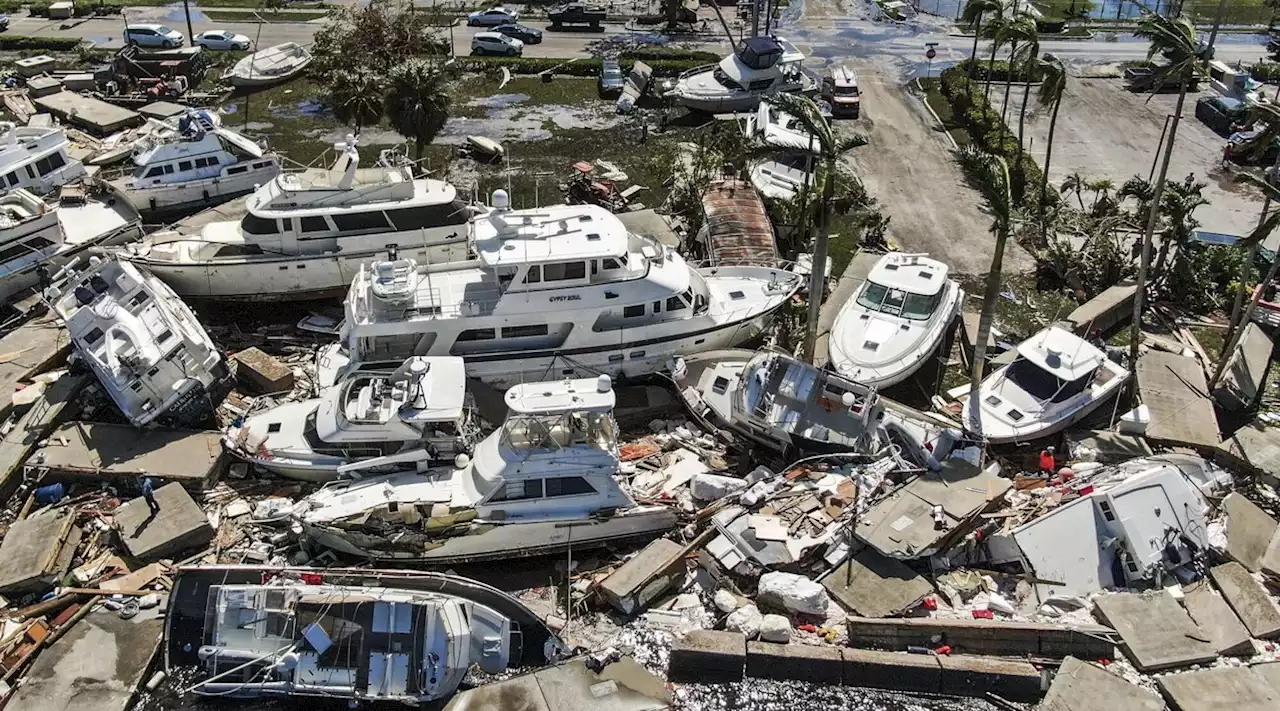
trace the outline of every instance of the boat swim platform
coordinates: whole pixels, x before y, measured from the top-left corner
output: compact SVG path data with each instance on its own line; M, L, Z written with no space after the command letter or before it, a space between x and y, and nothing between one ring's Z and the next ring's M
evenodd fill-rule
M584 522L540 522L510 526L496 525L484 532L444 539L442 545L426 551L380 551L359 549L338 534L338 530L320 526L306 526L306 533L320 545L347 556L379 563L433 567L559 554L569 550L589 550L625 542L644 542L658 537L676 528L678 520L673 512L664 508L660 510Z
M52 114L63 121L80 127L100 136L105 136L126 128L142 124L145 120L138 112L71 91L63 91L33 99L37 108Z
M130 479L146 475L161 481L177 481L189 488L201 488L214 482L226 461L220 432L158 428L140 430L130 425L87 422L68 422L47 435L47 445L36 450L26 463L27 470L39 472L42 481L93 481L107 479Z
M700 233L710 266L753 264L772 267L778 265L780 260L772 226L759 193L747 182L735 178L712 182L703 193L701 202L705 217L705 237Z
M1218 424L1203 368L1195 358L1153 349L1140 356L1135 369L1139 393L1150 414L1150 420L1145 435L1149 441L1178 446L1187 446L1203 451L1217 449L1221 441Z

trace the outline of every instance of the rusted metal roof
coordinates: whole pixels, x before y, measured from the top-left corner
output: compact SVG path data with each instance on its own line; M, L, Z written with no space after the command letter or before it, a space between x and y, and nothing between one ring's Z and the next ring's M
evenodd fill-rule
M760 196L752 186L741 180L730 179L712 182L703 194L702 202L707 230L707 250L712 265L751 264L774 267L778 265L779 259L773 229Z

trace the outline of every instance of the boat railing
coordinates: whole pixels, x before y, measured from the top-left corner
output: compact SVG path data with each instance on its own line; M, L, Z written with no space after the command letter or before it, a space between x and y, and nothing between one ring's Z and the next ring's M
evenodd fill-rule
M730 267L749 267L775 269L785 271L793 271L796 263L791 260L758 258L737 258L733 259L717 259L687 260L687 264L695 269L716 269Z
M708 64L700 65L687 70L678 75L677 80L678 81L697 74L703 73L709 69L713 69L719 65L712 63Z

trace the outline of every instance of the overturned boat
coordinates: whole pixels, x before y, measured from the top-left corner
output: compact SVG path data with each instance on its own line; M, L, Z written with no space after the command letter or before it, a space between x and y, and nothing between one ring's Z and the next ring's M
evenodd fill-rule
M939 350L962 307L965 292L949 276L949 266L921 254L889 253L875 264L858 293L841 307L832 326L829 342L831 367L845 377L879 388L897 384L916 372Z
M768 36L759 36L742 41L736 51L716 64L699 67L686 71L677 78L675 87L668 92L675 102L692 110L710 113L729 113L755 110L764 96L782 92L811 92L817 89L817 81L803 72L802 65L805 56L788 41Z
M554 662L565 656L565 647L532 611L510 595L476 581L454 575L393 570L293 568L233 565L180 568L169 601L164 639L166 671L195 668L198 675L190 690L198 694L230 698L315 697L348 699L353 702L390 701L416 705L452 696L473 665L490 674Z
M1131 373L1090 343L1061 328L1049 327L1017 346L1017 356L1013 362L996 370L981 383L976 402L971 398L964 401L964 426L994 444L1032 441L1059 432L1087 417L1120 391Z
M76 351L129 422L140 428L154 423L175 426L199 426L209 419L232 385L224 355L214 345L194 314L162 281L126 262L92 256L83 270L75 259L56 275L43 296L68 331Z
M331 481L346 475L384 474L399 471L415 471L470 451L479 433L466 392L466 379L462 357L410 357L396 370L358 370L314 399L283 404L247 418L241 425L229 428L223 441L228 449L256 466L288 478L317 482Z
M364 560L447 564L549 554L572 548L596 547L617 541L651 539L675 527L675 515L665 507L638 506L614 478L621 470L613 410L616 398L609 377L520 385L510 389L503 400L510 411L502 427L477 444L474 457L460 459L456 467L331 483L297 503L292 513L308 539L318 546Z
M781 352L731 349L686 356L677 361L673 379L691 413L712 429L726 428L748 439L789 456L851 452L874 454L890 446L898 447L901 454L920 466L934 468L961 438L960 430L948 422L878 396L876 389L813 366Z
M313 59L313 55L304 47L292 41L268 47L241 59L233 66L224 72L223 80L238 88L259 88L287 81L303 73Z

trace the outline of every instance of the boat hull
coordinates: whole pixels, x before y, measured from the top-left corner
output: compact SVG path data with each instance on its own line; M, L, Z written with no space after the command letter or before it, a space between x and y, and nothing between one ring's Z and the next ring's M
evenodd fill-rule
M258 186L270 180L279 172L278 165L273 164L274 169L253 171L235 176L168 184L162 184L146 187L132 187L132 179L126 179L110 181L113 187L122 195L146 218L154 218L158 216L193 211L215 206L250 193Z
M1054 419L1010 428L1001 422L995 427L988 427L984 424L980 431L985 441L990 444L1014 444L1030 442L1057 434L1088 418L1104 404L1112 402L1121 390L1128 378L1119 378L1106 391L1091 399L1079 408L1070 413ZM966 402L963 417L964 424L972 431L979 432L972 418L968 402ZM999 422L994 414L984 411L982 423Z
M964 300L964 291L953 283L948 283L949 295L931 320L925 335L909 350L900 357L878 364L859 363L851 357L844 354L845 350L838 339L843 332L841 321L858 319L864 311L857 308L856 301L853 297L837 316L831 330L830 343L830 368L841 375L866 385L880 389L899 384L917 372L936 355L954 326Z

